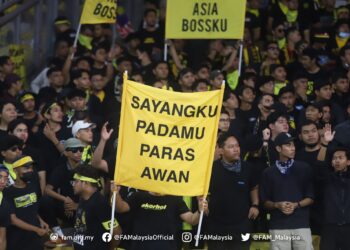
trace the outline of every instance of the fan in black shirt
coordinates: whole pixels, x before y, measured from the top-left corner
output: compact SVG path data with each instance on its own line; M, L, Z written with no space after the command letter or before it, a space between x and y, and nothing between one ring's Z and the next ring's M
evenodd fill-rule
M33 169L33 160L28 156L24 156L13 163L13 168L16 173L17 177L14 185L9 187L4 190L4 198L10 203L11 223L12 225L8 229L7 239L8 249L29 250L37 250L44 249L40 237L48 233L48 226L41 218L38 214L40 192L35 184L32 182L34 174Z
M194 225L198 224L200 212L198 210L194 213L190 212L182 198L178 196L162 195L157 193L145 192L134 192L125 202L118 192L116 196L116 210L120 213L131 212L133 228L132 231L133 235L146 236L160 235L167 236L173 239L180 229L179 226L181 221ZM135 250L141 249L145 250L162 249L173 250L177 249L176 241L164 238L150 241L132 241L130 249ZM198 198L198 207L207 213L207 202L201 198ZM112 182L112 192L120 190L120 186L115 186Z
M109 243L102 240L102 235L110 230L110 224L111 208L106 198L101 195L99 191L100 184L99 181L99 175L96 169L89 165L80 165L75 170L73 187L74 193L80 197L80 201L77 210L75 220L75 231L73 241L75 250L101 250L114 249L118 245L116 241L112 240L111 247ZM113 234L112 239L116 235L121 233L121 229L116 220L113 221ZM86 236L94 237L88 239Z
M6 187L8 180L9 173L6 167L2 165L0 165L0 249L6 249L6 228L11 225L10 214L10 208L8 203L4 198L3 200L3 195L2 190Z

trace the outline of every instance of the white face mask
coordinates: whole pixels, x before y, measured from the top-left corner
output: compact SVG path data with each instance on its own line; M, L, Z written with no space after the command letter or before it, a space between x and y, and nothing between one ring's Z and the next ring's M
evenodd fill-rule
M350 33L348 32L339 32L338 36L341 38L349 38L350 37Z

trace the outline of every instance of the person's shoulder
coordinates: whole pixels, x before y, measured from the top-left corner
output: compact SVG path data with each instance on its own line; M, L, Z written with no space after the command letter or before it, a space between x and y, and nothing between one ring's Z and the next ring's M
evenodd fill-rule
M295 160L293 165L298 169L303 172L304 172L305 169L311 170L311 166L307 163L303 161L297 160Z

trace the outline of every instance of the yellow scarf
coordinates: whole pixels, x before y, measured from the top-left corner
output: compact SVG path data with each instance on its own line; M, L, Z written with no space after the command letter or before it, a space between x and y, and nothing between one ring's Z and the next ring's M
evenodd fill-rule
M89 50L92 50L92 46L91 41L92 43L93 38L82 34L79 34L79 38L78 39L80 44L85 47Z
M258 9L255 9L247 8L247 12L248 12L256 16L257 17L259 17L260 14Z
M286 16L287 22L292 23L294 23L296 20L298 16L298 11L296 10L289 10L287 6L280 2L278 3L281 10L284 14Z
M12 164L8 163L4 161L3 160L3 165L7 168L12 179L15 181L17 176L16 175L16 174L13 169Z
M339 49L343 48L346 44L348 42L349 38L341 38L337 36L336 37L336 42L337 46Z

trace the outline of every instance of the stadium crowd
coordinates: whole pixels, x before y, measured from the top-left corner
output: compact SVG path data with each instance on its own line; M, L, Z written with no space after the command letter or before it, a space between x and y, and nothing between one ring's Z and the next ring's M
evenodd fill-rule
M76 33L66 16L58 16L53 24L56 34L54 54L48 59L47 66L26 86L14 72L14 65L9 56L0 55L0 250L37 250L66 243L65 235L73 235L74 249L156 249L195 249L194 240L185 243L181 239L182 233L196 233L200 210L205 212L201 233L226 237L230 240L202 240L197 248L220 249L250 249L253 240L242 241L241 234L263 233L271 235L270 249L297 250L350 250L350 172L350 99L349 90L350 68L350 3L332 0L275 0L269 1L247 0L244 35L243 40L164 40L165 18L164 1L145 0L145 10L142 23L136 28L121 28L118 40L112 40L112 26L108 24L82 25L76 47L72 47ZM225 79L226 85L208 197L178 197L138 190L113 183L120 111L124 70L136 82L171 91L186 92L199 92L219 89ZM152 241L124 240L103 241L102 234L109 231L111 210L110 191L117 191L114 235L169 235L173 240L156 239ZM168 61L162 61L164 42L168 45ZM49 234L58 236L48 239ZM94 236L92 240L84 236Z

